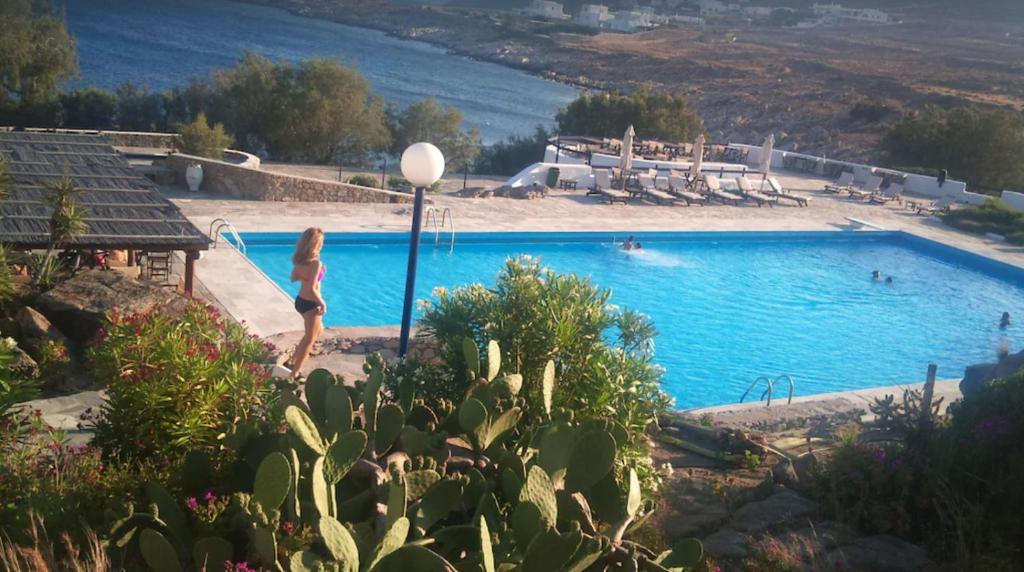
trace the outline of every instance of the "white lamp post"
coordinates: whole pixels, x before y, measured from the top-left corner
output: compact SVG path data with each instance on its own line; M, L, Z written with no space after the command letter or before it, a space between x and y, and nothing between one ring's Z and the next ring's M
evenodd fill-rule
M423 196L426 188L438 181L443 174L445 165L443 154L435 145L421 141L410 146L403 152L401 159L401 170L403 175L415 188L414 208L411 232L404 303L398 357L404 357L408 349L411 325L411 317L413 304L418 255L422 222Z

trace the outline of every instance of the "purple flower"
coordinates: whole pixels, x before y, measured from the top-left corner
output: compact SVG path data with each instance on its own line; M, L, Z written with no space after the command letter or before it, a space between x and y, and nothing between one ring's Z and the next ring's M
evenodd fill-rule
M186 502L188 508L194 512L199 509L199 503L195 497L189 497Z
M204 501L208 504L209 504L215 500L216 496L212 493L212 489L208 489L205 493L203 497Z

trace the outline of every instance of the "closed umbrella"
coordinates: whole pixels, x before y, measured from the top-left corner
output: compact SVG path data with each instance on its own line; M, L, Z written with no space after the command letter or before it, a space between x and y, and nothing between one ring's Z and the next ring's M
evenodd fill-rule
M773 134L770 134L765 140L761 147L760 170L763 174L761 187L763 188L765 182L771 171L771 164L775 140Z
M619 166L622 176L622 187L624 190L627 174L632 168L632 147L635 134L633 125L630 125L624 135L623 140Z
M697 137L693 145L691 170L690 171L690 178L694 185L699 179L701 171L703 158L703 153L705 141L705 137L701 132Z

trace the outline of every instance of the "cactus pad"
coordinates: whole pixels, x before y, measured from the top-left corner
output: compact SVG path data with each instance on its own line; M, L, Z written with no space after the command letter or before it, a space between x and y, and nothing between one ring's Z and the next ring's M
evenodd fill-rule
M635 517L642 504L642 499L640 486L638 477L635 469L630 468L629 474L626 504L626 512L629 517Z
M522 570L534 572L556 572L560 570L570 561L582 542L582 536L578 531L560 534L554 529L549 529L538 534L529 545L525 552Z
M387 530L376 549L367 570L371 570L380 560L404 545L410 529L410 524L408 518L402 517L393 522Z
M523 384L523 379L522 375L513 373L514 374L508 374L500 378L499 382L508 392L509 396L514 396L518 395L522 388Z
M488 415L486 408L482 402L474 398L469 398L459 407L458 418L460 427L467 435L476 436L487 423Z
M520 501L528 501L534 504L538 509L546 527L554 527L557 521L557 503L554 489L548 474L540 467L535 465L530 468L526 482L520 493Z
M160 533L150 528L142 529L139 539L139 547L143 558L147 565L155 572L181 572L182 568L177 553L169 541Z
M260 558L267 567L273 567L277 565L277 546L276 539L272 531L265 528L258 527L250 530L250 537L253 547Z
M327 438L332 438L336 435L349 431L352 427L353 409L351 399L343 386L333 385L326 389L324 404L324 415L325 421L324 426Z
M314 504L321 517L332 516L335 514L335 510L331 488L328 484L324 472L324 467L325 461L324 457L318 457L312 467L311 487Z
M307 376L304 387L304 391L307 404L314 419L319 423L323 423L326 419L325 415L326 411L326 392L328 388L334 385L334 376L328 371L319 367L313 371Z
M474 379L480 374L480 358L479 349L476 344L475 340L471 337L467 337L463 339L462 349L466 367L470 371L469 379Z
M495 444L499 444L506 437L515 429L523 413L519 407L515 407L505 412L496 419L489 425L481 443L481 447L486 450Z
M401 407L395 404L388 404L379 408L377 416L377 425L374 440L375 452L379 455L383 454L391 448L405 424L405 416Z
M460 503L463 487L462 482L454 479L442 479L425 491L420 500L415 515L415 527L424 535L428 529L451 512L457 509Z
M406 495L409 502L414 501L418 499L432 486L441 479L441 475L432 470L418 470L409 472L405 475Z
M324 465L325 480L332 485L337 484L351 469L358 461L366 447L368 436L362 431L349 431L341 436L328 450Z
M265 457L258 467L254 480L253 497L262 507L264 512L268 514L273 510L278 509L287 496L292 480L291 468L288 460L282 453L274 452Z
M480 537L481 542L480 544L481 556L484 572L495 572L495 561L490 533L485 519L482 515L479 519Z
M309 551L300 551L292 554L289 563L289 572L318 572L326 569L324 566L325 561L318 555Z
M381 559L371 572L456 572L455 568L442 557L423 546L410 544L402 547Z
M584 434L575 444L570 458L566 474L566 488L572 492L579 491L585 491L605 477L613 468L616 455L616 443L613 437L607 431L593 430Z
M162 486L155 482L151 481L146 483L144 487L146 495L150 502L156 505L158 518L165 523L168 530L174 539L181 545L188 546L191 542L186 516L173 496Z
M703 558L703 546L700 540L693 538L686 538L675 544L671 550L664 553L659 557L656 563L665 568L693 568L699 565Z
M496 341L492 340L488 343L487 353L488 367L487 381L492 381L496 378L501 368L501 351L499 345Z
M555 379L555 366L554 361L549 360L545 367L542 380L542 394L545 411L550 417L552 407Z
M359 568L359 554L357 546L351 534L346 527L332 517L322 517L319 521L319 530L326 546L333 558L341 563L341 572L357 572Z
M206 537L196 541L193 546L193 559L198 569L215 570L223 570L225 562L229 562L233 560L233 547L230 542L220 537Z
M294 405L289 405L285 411L285 418L289 427L296 436L308 447L316 453L322 455L326 452L325 445L314 422L305 411Z
M541 513L534 503L527 501L521 501L514 508L509 521L509 525L512 530L516 543L523 551L529 545L536 535L547 528L542 521Z

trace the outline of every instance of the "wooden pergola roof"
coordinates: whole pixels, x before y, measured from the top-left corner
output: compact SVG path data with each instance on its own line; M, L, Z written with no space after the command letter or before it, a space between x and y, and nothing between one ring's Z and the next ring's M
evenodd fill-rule
M78 190L77 201L85 213L86 230L67 246L78 248L205 251L211 241L182 215L178 208L162 196L154 183L134 171L125 158L99 135L5 131L0 130L0 155L6 159L11 182L7 198L0 202L0 241L16 248L43 248L49 245L49 220L52 209L48 206L49 185L65 176L70 177Z

